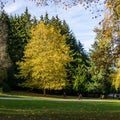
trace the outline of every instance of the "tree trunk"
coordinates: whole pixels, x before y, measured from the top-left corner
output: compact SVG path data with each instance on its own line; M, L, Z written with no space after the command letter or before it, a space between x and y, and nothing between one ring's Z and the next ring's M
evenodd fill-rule
M44 97L46 94L46 89L44 87L43 92Z

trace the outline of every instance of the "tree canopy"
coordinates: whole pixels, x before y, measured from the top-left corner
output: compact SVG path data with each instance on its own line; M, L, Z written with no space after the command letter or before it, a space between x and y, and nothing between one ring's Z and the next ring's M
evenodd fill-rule
M43 88L44 90L49 89L62 89L65 85L66 73L65 66L71 59L69 55L69 45L68 47L65 43L66 41L65 36L61 35L59 30L56 31L52 25L46 25L42 22L40 22L37 26L33 27L31 31L31 36L32 34L31 40L30 40L25 48L24 56L22 61L18 63L20 71L19 75L22 79L23 78L27 80L23 83L24 86L34 88L34 87L39 88ZM44 93L45 95L45 90Z

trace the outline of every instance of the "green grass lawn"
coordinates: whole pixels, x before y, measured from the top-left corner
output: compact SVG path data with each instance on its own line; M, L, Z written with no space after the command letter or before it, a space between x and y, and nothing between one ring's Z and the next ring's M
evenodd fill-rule
M0 99L0 120L120 120L120 101L118 100L106 100L90 101L86 101L82 100L78 101L65 101L61 99L57 98L57 99L54 98L53 100L49 98L38 98L40 99L26 100L23 99L19 100L14 100Z

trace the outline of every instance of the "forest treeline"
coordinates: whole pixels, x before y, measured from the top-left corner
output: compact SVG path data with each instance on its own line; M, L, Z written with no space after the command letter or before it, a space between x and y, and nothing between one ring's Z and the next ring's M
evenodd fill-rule
M105 42L101 42L102 37L101 33L102 29L97 28L94 30L96 34L96 38L94 43L91 47L89 54L85 51L83 46L80 41L76 40L76 39L65 20L60 20L58 16L52 17L50 19L48 14L40 16L39 20L35 17L31 17L31 15L26 7L25 13L18 15L13 15L15 16L7 15L4 11L0 15L0 75L0 85L4 91L15 90L23 90L42 91L45 95L46 93L53 94L57 91L57 92L61 92L65 91L68 95L74 95L80 93L87 95L90 93L95 94L105 94L117 92L119 91L120 83L119 70L120 72L119 65L120 67L119 53L120 43L117 41L112 41L104 43ZM110 35L110 31L108 29L106 34ZM113 51L112 47L114 49L114 53Z

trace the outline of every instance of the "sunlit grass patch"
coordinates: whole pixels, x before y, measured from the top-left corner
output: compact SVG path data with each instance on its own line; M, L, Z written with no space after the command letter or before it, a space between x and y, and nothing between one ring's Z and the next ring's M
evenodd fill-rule
M24 119L31 120L50 120L47 118L50 118L52 120L111 120L109 119L115 120L119 120L120 118L120 101L118 100L106 100L88 101L82 101L84 100L76 101L56 101L54 100L55 98L52 100L41 98L43 99L35 100L36 99L32 100L10 100L4 99L6 100L0 100L0 118L3 118L0 120L13 120L19 118L21 119L19 120L26 120ZM9 115L9 119L5 117Z

